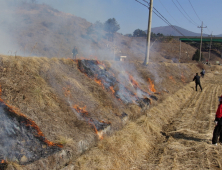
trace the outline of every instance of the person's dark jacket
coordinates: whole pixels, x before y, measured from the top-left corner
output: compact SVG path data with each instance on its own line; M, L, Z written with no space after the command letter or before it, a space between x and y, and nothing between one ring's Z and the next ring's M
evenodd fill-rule
M196 84L200 84L200 76L196 75L193 79L193 82L194 80Z

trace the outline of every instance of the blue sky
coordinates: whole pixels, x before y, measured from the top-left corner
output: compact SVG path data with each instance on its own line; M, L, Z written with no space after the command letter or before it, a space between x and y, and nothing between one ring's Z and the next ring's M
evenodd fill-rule
M37 0L38 3L43 3L48 4L54 8L67 13L70 13L83 18L92 23L94 23L97 21L105 22L108 18L115 18L120 25L121 28L118 32L125 34L128 33L133 33L134 30L138 28L143 30L147 30L148 14L148 9L140 4L134 0ZM222 34L222 24L221 20L222 12L222 0L153 0L153 6L173 25L181 27L190 31L199 33L201 29L196 26L200 26L202 21L207 28L203 29L203 33L210 34L212 31L214 35ZM152 22L152 27L166 26L167 24L158 17L153 13ZM143 0L139 1L145 3ZM193 8L195 9L196 13L194 12ZM176 8L175 3L177 6ZM179 12L178 7L180 10Z

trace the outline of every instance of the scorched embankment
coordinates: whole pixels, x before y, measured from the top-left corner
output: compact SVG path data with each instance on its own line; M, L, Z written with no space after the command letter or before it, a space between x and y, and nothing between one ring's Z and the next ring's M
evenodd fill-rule
M0 83L2 87L2 99L11 105L19 109L22 114L33 120L48 140L65 145L61 151L44 158L42 156L40 160L35 162L25 166L24 169L54 169L52 168L60 169L69 162L74 160L81 154L96 145L101 138L108 136L123 128L128 123L133 125L138 118L149 113L149 109L161 102L166 98L177 91L187 83L191 81L195 72L200 69L194 64L153 63L146 66L139 62L120 62L110 61L80 60L76 61L69 59L52 59L36 57L29 58L8 56L0 56Z

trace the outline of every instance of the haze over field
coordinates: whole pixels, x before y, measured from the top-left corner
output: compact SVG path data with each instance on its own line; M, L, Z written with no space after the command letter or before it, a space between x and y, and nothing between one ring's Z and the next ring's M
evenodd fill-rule
M100 169L104 170L155 169L222 169L222 145L215 146L211 144L215 114L218 104L218 98L222 93L222 69L218 62L222 63L220 43L212 43L210 62L206 63L209 58L209 43L203 43L202 62L192 59L198 56L199 42L184 43L179 41L178 37L164 36L157 31L152 38L148 65L144 64L146 48L146 37L144 33L143 23L147 22L147 9L145 10L146 22L140 16L145 7L135 1L113 0L109 1L53 0L28 0L24 1L16 0L0 0L0 139L0 170L40 170L89 170ZM206 71L205 77L200 79L203 89L195 89L195 84L192 80L195 74L200 72L204 67ZM175 2L179 5L179 1L155 0L155 9L162 3L168 8ZM121 34L141 27L142 35L137 34L133 36ZM193 33L186 27L176 27L188 35ZM74 46L78 52L77 56L72 56ZM168 26L162 30L167 31L174 33ZM188 0L187 3L192 2L194 7L199 0L193 2ZM154 26L158 18L153 17ZM180 5L188 7L183 1ZM109 20L113 24L107 24ZM199 14L199 9L195 10Z

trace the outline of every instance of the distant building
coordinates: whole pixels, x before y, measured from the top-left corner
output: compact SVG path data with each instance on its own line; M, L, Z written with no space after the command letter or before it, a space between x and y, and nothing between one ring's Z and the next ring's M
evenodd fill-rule
M125 61L127 57L128 56L116 56L115 59L117 61Z

